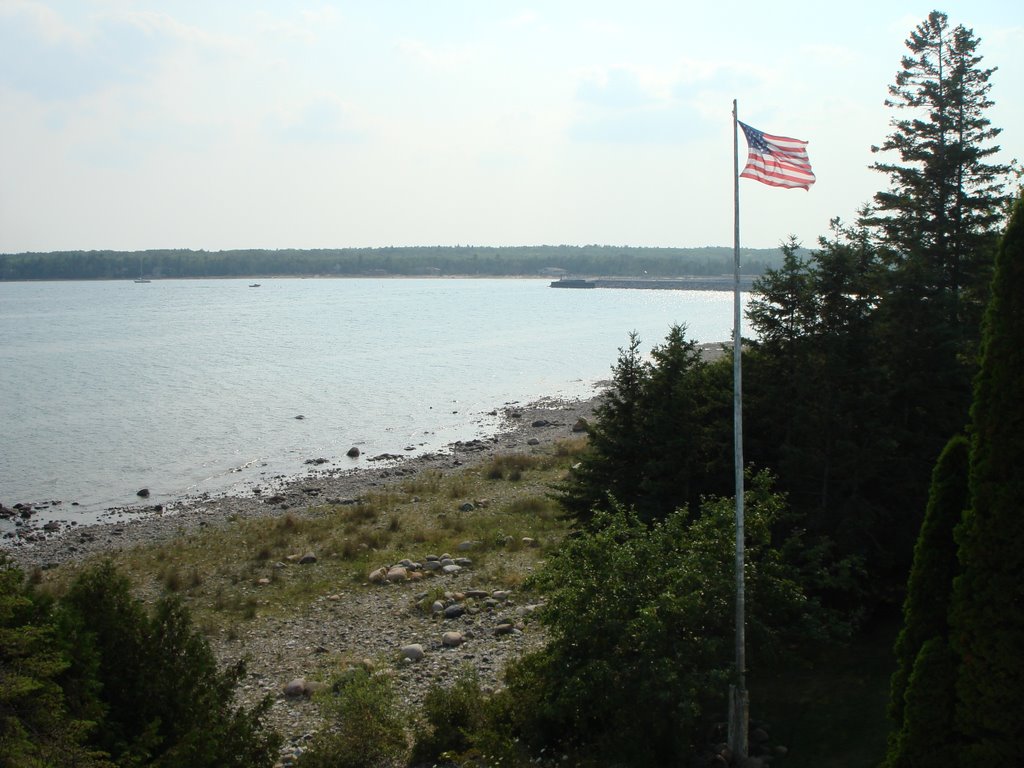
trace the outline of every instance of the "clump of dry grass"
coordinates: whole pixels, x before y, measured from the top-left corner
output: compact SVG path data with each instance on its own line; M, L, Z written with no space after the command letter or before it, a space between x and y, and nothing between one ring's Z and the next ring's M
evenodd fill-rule
M203 578L196 566L191 566L184 574L175 562L165 567L160 574L160 579L167 591L176 593L184 591L192 592L200 587L203 582Z
M442 486L445 491L448 498L453 499L465 498L471 494L472 486L465 472L451 476Z
M586 449L588 442L588 438L584 435L575 437L556 440L554 444L554 457L576 457Z
M543 466L543 457L531 454L519 453L495 455L482 470L486 478L492 480L509 480L514 482L522 479L524 472Z
M408 495L413 496L420 496L438 493L443 483L445 475L441 470L426 470L416 474L415 476L402 481L400 485L401 490Z

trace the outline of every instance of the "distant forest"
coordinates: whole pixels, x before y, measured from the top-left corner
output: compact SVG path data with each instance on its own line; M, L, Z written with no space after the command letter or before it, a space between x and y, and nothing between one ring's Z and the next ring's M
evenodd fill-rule
M136 251L67 251L0 254L0 280L64 280L154 278L191 278L283 276L445 275L513 276L566 274L585 276L648 276L667 277L733 274L733 251L732 247L660 248L597 245L577 246L554 246L485 247L453 246L316 249L247 249L218 251L167 249ZM741 261L744 274L759 275L782 264L782 251L775 249L741 249Z

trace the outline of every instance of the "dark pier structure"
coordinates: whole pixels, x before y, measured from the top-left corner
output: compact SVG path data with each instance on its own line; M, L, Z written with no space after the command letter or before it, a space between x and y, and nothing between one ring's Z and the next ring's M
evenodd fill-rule
M734 290L734 277L730 275L720 276L699 276L672 278L645 278L623 277L583 278L562 278L551 283L549 287L560 288L592 289L597 288L639 289L676 290ZM740 276L740 291L750 291L754 280L754 276Z

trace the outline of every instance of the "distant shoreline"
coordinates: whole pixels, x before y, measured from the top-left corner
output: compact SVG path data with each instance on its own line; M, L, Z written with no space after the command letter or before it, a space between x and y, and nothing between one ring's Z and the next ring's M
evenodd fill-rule
M538 245L534 246L420 246L369 248L192 250L188 249L153 249L137 251L75 250L0 254L0 280L220 278L319 277L499 277L557 278L562 275L649 277L715 276L734 273L735 249L726 246L672 247ZM747 274L758 275L783 264L780 248L741 248L740 257Z
M332 275L328 274L316 275L249 274L251 275L209 276L183 276L165 277L147 276L144 282L153 283L179 281L192 281L211 280L215 281L288 280L378 280L401 279L444 280L448 279L535 280L543 283L553 279L549 276L539 276L535 274L521 275L419 275L415 274L359 275ZM22 283L89 282L116 282L129 283L138 282L139 278L125 277L98 277L94 278L50 278L0 279L0 283L14 284Z
M540 282L551 282L558 279L558 275L518 274L445 274L441 275L407 274L331 274L293 275L252 273L241 275L145 277L146 282L152 283L182 281L214 280L218 281L281 280L380 280L401 279L434 280L533 280ZM604 287L633 287L624 283L650 283L679 284L681 290L687 281L733 281L733 274L724 275L687 275L647 278L634 276L590 275L580 279L597 281ZM26 278L10 279L0 278L0 283L110 282L138 283L138 277L88 277L58 278ZM740 282L746 286L760 275L743 275Z

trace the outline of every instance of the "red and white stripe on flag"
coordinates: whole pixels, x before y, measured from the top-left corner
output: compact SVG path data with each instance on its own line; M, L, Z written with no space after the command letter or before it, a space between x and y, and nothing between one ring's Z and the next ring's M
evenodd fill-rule
M767 134L740 122L748 144L748 156L746 165L740 174L740 178L749 178L771 186L809 189L816 179L812 171L806 148L808 142L786 137Z

